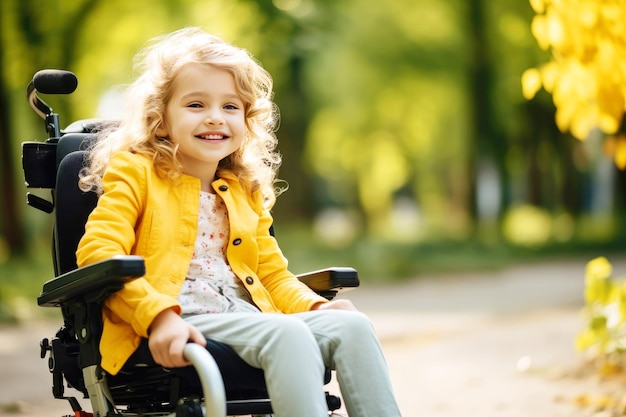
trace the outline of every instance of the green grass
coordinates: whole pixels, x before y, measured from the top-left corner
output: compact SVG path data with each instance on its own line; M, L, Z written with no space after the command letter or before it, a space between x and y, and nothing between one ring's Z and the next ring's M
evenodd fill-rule
M54 314L51 310L57 310L38 308L36 300L44 282L53 277L53 269L49 250L45 248L40 248L33 250L29 255L10 257L6 263L0 263L0 322L15 322L25 319L36 317L43 317Z
M313 237L307 227L294 225L290 227L281 226L277 233L283 252L289 260L290 269L296 274L332 266L351 266L357 268L362 282L388 282L427 276L430 280L442 272L496 270L514 264L572 258L588 260L599 255L609 256L624 251L626 244L618 241L601 244L580 242L545 246L540 248L522 248L504 244L487 244L473 241L425 243L408 245L386 242L379 239L361 239L346 247L330 247ZM25 256L10 258L6 263L0 263L0 322L15 322L26 318L59 315L58 309L41 308L37 306L36 299L44 282L53 277L53 271L49 248L46 243L42 243Z
M596 256L623 253L626 248L626 242L618 240L603 243L576 241L566 243L552 244L534 248L521 247L500 242L489 244L473 240L430 242L407 244L394 243L378 239L361 239L346 247L328 247L318 240L314 239L305 227L292 227L278 232L278 237L285 256L289 259L291 271L298 273L333 266L352 266L358 269L360 278L365 281L389 282L424 276L431 276L444 272L494 270L500 269L510 265L556 259L590 259Z

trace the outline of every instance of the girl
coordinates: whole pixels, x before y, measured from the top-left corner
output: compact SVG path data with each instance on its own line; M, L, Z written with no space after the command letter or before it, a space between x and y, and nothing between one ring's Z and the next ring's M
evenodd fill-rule
M154 360L161 366L175 368L189 365L183 358L183 347L189 340L205 346L207 337L230 346L247 364L264 370L267 388L277 417L319 417L328 415L322 384L325 366L335 370L349 416L399 416L381 349L369 322L348 300L327 301L299 282L287 268L287 263L269 230L273 220L268 212L277 197L273 187L279 162L274 132L277 114L272 99L272 78L249 53L197 28L186 28L159 39L139 55L141 74L128 88L121 125L105 132L90 153L88 167L81 172L80 188L100 193L98 206L91 214L76 254L79 267L121 254L136 254L145 258L146 276L132 281L107 299L103 313L104 328L101 341L102 367L111 374L117 374L145 337Z

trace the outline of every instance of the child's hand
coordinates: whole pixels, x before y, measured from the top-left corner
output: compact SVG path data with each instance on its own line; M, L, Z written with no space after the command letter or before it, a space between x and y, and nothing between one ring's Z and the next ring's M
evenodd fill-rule
M148 343L150 351L156 363L164 367L171 368L182 367L190 365L190 362L186 361L183 356L183 349L188 342L194 342L204 346L206 345L206 340L199 330L186 322L175 312L171 309L167 309L158 314L153 321L150 327L150 333Z
M331 309L348 310L353 311L357 311L356 307L353 304L350 300L342 299L337 299L339 300L334 300L327 303L318 303L314 305L311 309L311 311L316 310Z

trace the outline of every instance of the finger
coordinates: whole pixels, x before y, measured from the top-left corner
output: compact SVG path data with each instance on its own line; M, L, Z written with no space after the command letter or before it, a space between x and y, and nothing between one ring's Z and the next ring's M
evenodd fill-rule
M198 344L204 347L206 346L206 339L204 335L195 327L191 326L190 331L190 341Z

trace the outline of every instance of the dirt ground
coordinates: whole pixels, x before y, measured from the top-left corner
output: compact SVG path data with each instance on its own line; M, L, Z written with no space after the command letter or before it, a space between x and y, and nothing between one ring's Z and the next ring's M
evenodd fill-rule
M585 366L585 361L574 349L574 337L583 325L581 316L584 265L588 259L523 265L487 273L457 274L429 277L389 286L367 284L345 295L372 319L385 351L398 401L404 417L428 416L433 417L609 417L618 415L626 384L621 381L599 378ZM60 416L72 413L66 402L51 398L51 378L44 360L39 359L39 339L53 336L58 324L35 320L19 326L0 327L0 416ZM626 275L626 257L612 260L617 274Z

